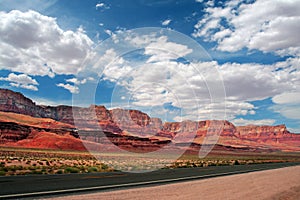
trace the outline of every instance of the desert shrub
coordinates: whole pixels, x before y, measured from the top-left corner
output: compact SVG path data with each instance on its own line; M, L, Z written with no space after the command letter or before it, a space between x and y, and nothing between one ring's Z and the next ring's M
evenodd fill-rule
M35 170L37 168L33 166L31 166L27 169L31 170Z
M97 172L99 170L95 167L89 167L88 170L88 172Z
M106 170L108 169L108 166L104 164L102 164L101 167L101 169Z
M239 161L237 160L235 160L233 164L236 165L240 165Z
M73 167L69 167L65 168L64 172L65 170L65 173L78 173L81 171L77 168Z
M43 172L39 170L34 170L30 172L33 174L43 174Z
M16 168L14 169L19 170L23 170L23 166L19 165L14 167Z
M17 169L15 165L11 166L9 166L6 168L10 171L15 172Z
M9 172L7 171L9 171L8 167L3 167L1 171Z
M56 174L63 174L63 169L62 171L61 169L57 171Z
M83 165L77 167L81 169L79 170L85 170L85 166L81 166Z
M0 176L5 176L6 172L4 171L0 171Z

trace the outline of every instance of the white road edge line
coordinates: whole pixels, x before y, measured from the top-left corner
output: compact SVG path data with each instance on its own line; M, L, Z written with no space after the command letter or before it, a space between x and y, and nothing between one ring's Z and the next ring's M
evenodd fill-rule
M232 174L245 173L258 171L263 170L267 170L270 168L258 168L260 169L248 170L244 170L231 172L221 173L212 174L197 176L193 176L177 178L161 180L150 181L133 183L118 184L114 185L99 186L82 188L66 189L60 190L46 191L40 192L24 193L18 194L0 195L0 198L16 198L33 196L44 195L52 195L64 193L79 192L95 190L107 189L111 189L119 187L137 186L144 185L159 183L166 183L176 181L185 180L189 180L207 177L215 176L228 175Z

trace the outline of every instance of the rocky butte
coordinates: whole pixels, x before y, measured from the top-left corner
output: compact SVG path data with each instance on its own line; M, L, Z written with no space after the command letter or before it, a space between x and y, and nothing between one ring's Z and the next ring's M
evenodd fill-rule
M185 145L189 145L191 149L199 149L201 145L208 144L206 139L214 135L218 138L215 148L238 150L260 151L265 150L280 151L300 151L300 134L290 133L284 125L268 126L257 126L253 125L245 126L236 126L228 121L209 120L201 121L163 122L158 118L152 118L145 113L138 110L125 110L120 108L109 110L103 106L95 105L86 108L80 107L73 107L64 105L56 106L38 105L30 99L20 93L5 89L0 89L0 145L5 146L33 147L42 148L85 150L81 142L84 141L97 150L105 147L109 142L122 148L137 151L152 151L165 145L172 144L172 148L180 148Z

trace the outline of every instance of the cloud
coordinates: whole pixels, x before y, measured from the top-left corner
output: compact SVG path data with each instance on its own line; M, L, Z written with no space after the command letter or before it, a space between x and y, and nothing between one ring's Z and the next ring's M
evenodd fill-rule
M76 78L70 78L72 79L67 79L66 82L72 83L76 85L78 85L85 84L87 81L87 79L85 78L81 80L80 80Z
M165 20L161 23L163 26L168 26L171 22L173 20L167 19Z
M78 94L80 90L78 86L81 85L86 84L88 80L89 81L93 81L95 80L91 77L83 78L84 79L79 79L74 77L74 78L67 79L65 80L67 83L63 83L55 84L59 87L61 87L68 90L73 94ZM69 83L72 83L72 85L70 84Z
M281 55L300 55L300 38L298 34L300 31L300 5L298 1L270 0L259 0L249 3L232 0L227 2L221 7L208 7L204 10L206 13L202 19L195 25L195 29L193 35L195 37L202 37L209 41L217 42L217 50L232 52L240 50L245 47L249 49L257 49L264 52L276 52Z
M234 125L238 126L255 125L261 126L264 125L272 125L276 122L275 121L274 119L270 119L254 120L249 120L241 118L237 118L239 119L235 119L231 121Z
M169 42L167 37L166 36L162 36L158 38L157 38L155 42L151 42L150 44L145 47L145 51L144 54L147 55L151 55L147 62L165 61L168 60L180 58L192 53L192 49L189 49L187 46L180 44L172 42Z
M291 105L284 104L280 105L275 105L270 108L275 112L279 113L283 116L290 119L295 119L299 120L300 118L300 104L296 105Z
M7 78L1 77L0 76L0 80L6 81L10 82L10 85L14 87L18 87L22 88L36 91L38 90L37 85L39 85L37 81L29 76L25 74L20 74L18 75L14 73L10 73Z
M228 63L220 64L216 61L202 62L181 63L164 55L164 53L160 54L160 51L154 51L157 58L154 62L146 62L133 65L122 57L122 62L111 63L104 75L104 79L108 79L125 88L132 101L133 105L140 107L162 107L167 104L177 108L181 109L181 113L175 113L173 117L174 120L190 119L194 120L214 118L217 119L224 119L225 99L218 99L217 102L212 102L212 93L216 88L213 84L224 84L226 95L226 119L231 120L240 115L254 115L257 109L251 102L277 96L296 89L300 89L300 76L297 63L299 63L298 58L292 58L272 64L266 65L254 63ZM222 91L216 90L217 97L221 97ZM222 77L222 83L216 79L219 75ZM217 68L218 73L210 71ZM145 50L144 54L149 56L150 54ZM294 115L288 115L294 119ZM167 59L157 59L163 57Z
M264 65L255 63L242 64L234 63L226 63L218 66L223 77L226 90L227 98L229 102L247 102L271 97L275 105L271 107L272 111L277 112L289 119L300 119L299 111L300 103L299 99L300 89L300 73L299 69L300 59L300 38L298 34L300 31L300 15L299 11L300 7L299 1L270 0L242 1L231 0L226 2L222 5L215 7L207 6L204 10L206 14L198 22L194 27L193 37L202 37L205 41L217 43L216 49L221 51L234 52L247 48L249 50L258 50L264 52L271 52L281 56L291 56L283 61L268 65Z
M102 2L101 3L97 3L96 5L96 9L108 9L111 7L106 4Z
M96 8L100 8L105 6L105 4L103 3L98 3L97 5L96 3Z
M300 102L300 92L286 92L288 93L284 93L274 96L272 99L272 101L277 104L299 104Z
M116 52L113 48L110 48L105 51L103 55L102 55L98 58L97 59L92 66L93 70L96 70L99 75L100 77L104 69L108 65L112 62L116 60L118 56ZM121 62L121 61L122 60L118 61Z
M300 128L293 128L289 127L288 130L293 133L298 133L299 135L300 131Z
M106 67L104 71L103 72L104 77L103 80L110 80L111 82L115 82L115 81L129 73L132 69L132 67L128 65L120 65L117 63Z
M288 92L296 91L300 91L300 74L299 70L300 58L296 57L291 57L285 60L271 64L247 63L234 63L230 62L221 64L215 61L202 62L198 61L183 62L178 58L183 58L189 56L194 52L187 45L172 41L171 38L150 32L146 34L133 33L129 32L129 34L123 34L123 38L118 36L116 40L120 38L125 41L120 40L120 44L125 44L135 49L139 49L138 56L135 57L122 54L113 44L110 49L102 49L101 54L90 67L101 76L100 80L108 80L114 83L114 90L113 95L117 95L118 103L126 105L130 102L131 106L145 110L150 109L155 110L168 111L168 120L182 120L189 119L193 120L212 119L225 119L232 120L239 116L255 115L257 109L252 102L269 98ZM225 30L214 37L221 38L232 33ZM231 12L225 11L215 13L216 16L223 16L230 15ZM200 28L205 23L204 21L198 24ZM226 106L225 103L225 94L222 100L222 94L226 93ZM111 31L107 31L109 35L114 35ZM218 23L214 23L210 26L218 25ZM221 89L225 86L225 92ZM173 112L174 108L178 112Z
M79 92L79 88L76 86L68 84L66 84L60 83L56 85L59 87L61 87L67 90L68 90L73 94L78 94Z
M115 31L110 30L108 29L104 30L105 33L110 36L112 40L114 43L118 43L119 41L118 36L117 38L117 34L119 34L123 33L126 29L124 28L116 27L119 28Z
M114 73L104 73L107 79L114 81L119 85L126 88L134 106L141 107L161 107L167 104L170 104L170 106L182 109L184 117L189 117L189 119L199 119L200 110L205 110L205 105L208 110L211 103L211 99L204 80L193 65L179 63L174 61L167 60L163 61L161 60L156 62L146 63L138 65L138 67L129 65L125 60L126 64L125 66L112 65L111 71L117 72L118 79L116 79ZM201 116L201 117L205 117L211 113L211 112ZM220 110L224 112L224 108L215 108ZM117 95L122 93L115 91L116 95ZM178 113L173 113L175 118Z
M38 91L38 88L36 86L32 85L27 85L15 83L10 83L11 86L16 87L22 88L35 91Z
M270 65L252 64L246 64L226 63L220 66L220 71L223 77L226 90L227 100L229 101L241 101L246 102L265 99L271 97L275 105L271 107L271 111L277 112L290 119L300 119L299 111L300 103L299 99L300 89L300 72L298 68L299 64L299 58L290 58L285 61L275 63Z
M25 74L19 74L19 75L12 73L10 73L7 78L0 78L2 80L13 82L14 82L27 85L29 84L38 85L37 81L34 79L33 79L27 75Z
M287 92L277 95L272 98L272 101L276 104L270 108L272 109L272 110L279 113L287 118L299 120L300 118L300 91L296 92Z
M260 100L280 94L285 91L291 90L294 86L290 81L291 75L287 72L276 71L276 65L264 65L253 63L246 64L232 63L226 63L218 66L223 78L227 96L229 98L247 101Z
M206 5L212 7L214 6L214 0L210 0L206 2Z
M0 12L0 64L1 68L17 72L33 75L48 76L52 77L56 74L75 74L82 70L82 63L92 52L91 47L93 43L80 26L75 32L70 30L66 31L62 30L58 25L55 18L42 15L40 13L33 11L22 12L17 10L13 10L7 13L5 12Z
M275 105L270 108L275 112L279 113L287 118L299 120L300 118L300 69L299 71L300 57L295 57L297 58L290 58L286 61L277 63L276 66L278 70L277 71L282 78L282 81L288 83L292 86L288 89L277 95L273 96L272 101L273 101Z
M156 42L157 40L157 35L156 33L142 34L143 35L132 33L128 32L130 33L126 35L125 40L125 41L131 43L129 44L135 47L140 47L144 45L147 45L153 42Z

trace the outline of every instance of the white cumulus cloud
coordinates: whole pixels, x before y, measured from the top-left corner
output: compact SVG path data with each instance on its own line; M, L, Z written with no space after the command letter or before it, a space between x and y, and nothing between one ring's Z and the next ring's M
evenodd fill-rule
M272 98L273 102L277 104L299 104L300 102L300 92L286 92L288 93L283 93L275 96Z
M69 84L60 83L56 85L59 87L61 87L65 89L70 91L72 94L76 94L79 93L79 88L77 86Z
M56 74L75 74L82 70L82 62L90 55L92 51L91 47L93 43L89 37L85 33L81 27L75 32L69 30L65 31L61 29L57 23L55 18L49 17L32 10L26 12L22 12L17 10L13 10L9 12L0 12L0 68L22 73L33 75L48 76L52 77Z
M218 102L211 102L212 98L212 93L216 88L213 84L224 84L226 95L226 119L231 120L240 115L254 115L257 109L250 101L262 100L271 97L279 98L275 96L291 91L300 86L300 73L297 69L298 58L292 58L287 60L267 65L252 63L247 63L243 64L237 63L228 63L220 64L215 61L203 62L181 63L171 59L162 60L157 58L155 62L147 62L134 66L124 59L120 62L112 63L104 74L105 78L115 82L125 87L133 100L133 104L140 107L162 106L166 104L182 109L182 113L175 113L174 119L178 120L187 119L191 119L195 120L212 118L221 119L224 117L224 104ZM219 74L222 78L222 82L216 81L218 74L211 72L211 69L217 69ZM223 92L217 90L216 93L220 94ZM160 56L158 50L155 55ZM291 113L290 117L295 118Z
M0 77L0 81L1 80L10 82L10 85L14 87L18 87L27 89L36 91L38 90L37 85L39 85L37 81L29 76L25 74L20 74L18 75L14 73L11 73L7 76L9 77Z
M300 1L298 0L293 1L279 0L259 0L249 3L233 0L225 2L225 6L215 7L209 7L205 8L206 15L195 25L195 30L192 36L199 37L204 37L208 41L213 41L217 42L217 50L232 52L240 50L245 47L249 49L257 49L264 52L276 52L281 55L299 55L300 49L300 38L298 33L300 32Z
M277 95L272 98L272 101L276 104L271 108L276 112L277 112L286 117L291 119L295 119L299 120L300 118L300 91L296 92L297 91L293 92L285 92L281 94Z
M164 61L168 60L175 59L186 56L188 54L192 53L192 49L189 49L187 46L180 44L172 42L169 42L167 37L166 36L162 36L158 38L157 38L155 42L151 42L150 44L145 47L145 55L149 55L151 56L148 60L147 62Z
M73 83L73 84L78 85L84 84L88 81L87 80L86 78L80 80L77 78L70 78L72 79L67 79L66 82Z

